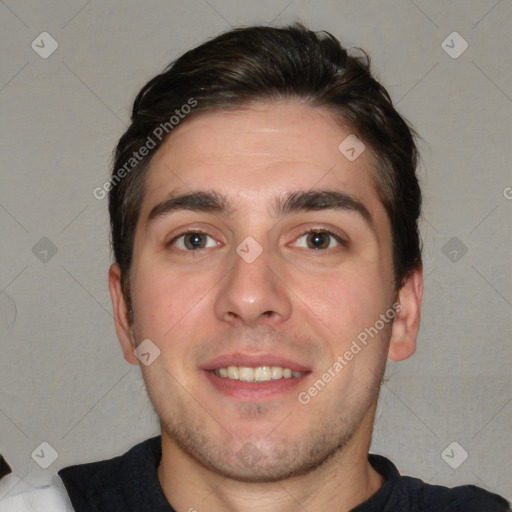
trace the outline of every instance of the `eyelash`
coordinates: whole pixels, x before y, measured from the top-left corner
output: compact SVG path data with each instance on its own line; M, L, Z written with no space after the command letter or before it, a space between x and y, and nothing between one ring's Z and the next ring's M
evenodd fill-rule
M326 229L310 229L303 232L297 237L297 240L301 238L305 235L312 234L325 234L331 237L343 247L348 247L348 242L340 237L340 236ZM192 231L188 230L190 231L185 231L177 235L165 245L169 247L173 246L177 240L186 235L193 234L199 234L207 236L213 239L213 237L207 233L203 231ZM193 250L187 249L175 249L173 250L184 252L196 252L202 249L204 250L206 248L198 248ZM326 249L311 249L309 250L324 252L334 248L329 247Z
M297 240L309 234L323 234L328 235L338 243L342 247L348 248L348 242L335 233L326 229L320 228L316 229L310 229L303 232L297 237ZM309 249L312 251L318 251L323 252L328 251L333 249L333 247L329 247L326 249Z

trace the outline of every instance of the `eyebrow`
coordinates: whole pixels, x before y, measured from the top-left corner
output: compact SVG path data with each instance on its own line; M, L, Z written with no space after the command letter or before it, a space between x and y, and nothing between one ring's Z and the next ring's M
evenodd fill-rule
M321 190L293 191L275 199L271 205L273 213L276 217L294 213L326 210L355 212L375 231L375 225L374 220L366 206L358 199L350 194L338 190L322 189ZM212 191L197 191L167 198L153 207L148 216L148 224L159 218L175 212L187 210L192 211L210 213L226 216L232 215L234 209L231 202L224 196Z

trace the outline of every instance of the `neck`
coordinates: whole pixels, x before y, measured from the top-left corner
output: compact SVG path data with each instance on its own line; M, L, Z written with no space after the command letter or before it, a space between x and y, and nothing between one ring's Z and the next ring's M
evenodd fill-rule
M319 512L337 510L348 511L368 499L384 484L384 478L368 463L368 454L376 405L376 402L367 413L357 430L348 443L320 466L307 474L295 476L277 482L265 483L246 483L226 478L204 467L184 452L162 430L162 459L158 469L158 478L168 501L176 510L226 512L243 511L289 512L296 511L298 507L313 512Z

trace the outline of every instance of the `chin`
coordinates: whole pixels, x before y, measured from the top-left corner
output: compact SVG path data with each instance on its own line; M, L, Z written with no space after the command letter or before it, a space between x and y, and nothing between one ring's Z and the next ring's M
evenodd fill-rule
M203 467L225 478L246 483L265 483L276 482L292 477L306 474L321 467L336 454L340 452L350 439L352 435L324 436L318 432L306 434L294 439L284 438L268 440L268 433L253 442L233 438L215 439L213 435L208 436L200 429L179 429L174 428L166 430L173 443L187 456Z

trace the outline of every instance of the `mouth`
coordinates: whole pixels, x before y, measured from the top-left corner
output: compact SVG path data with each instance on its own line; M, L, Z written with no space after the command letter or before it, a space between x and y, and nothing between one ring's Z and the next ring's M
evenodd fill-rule
M232 366L224 367L208 371L212 374L222 378L247 382L266 382L275 380L299 378L307 372L294 371L290 368L284 368L280 366L274 366L266 365L254 367L246 366Z
M245 354L232 354L218 357L201 368L211 386L217 391L226 396L244 401L257 401L281 398L295 390L311 372L309 368L298 363L270 354L251 355Z

